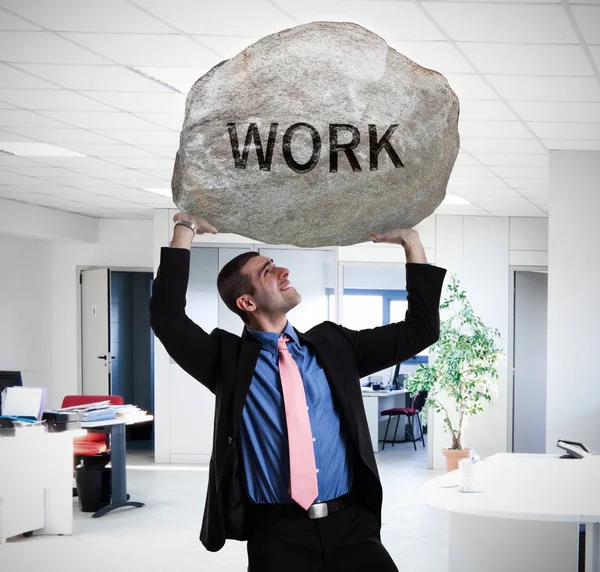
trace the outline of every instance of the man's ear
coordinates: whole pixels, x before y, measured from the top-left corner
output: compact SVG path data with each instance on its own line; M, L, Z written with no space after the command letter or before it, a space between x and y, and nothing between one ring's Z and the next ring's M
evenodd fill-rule
M239 296L236 300L236 306L243 311L248 312L252 312L256 311L257 307L254 300L252 296L244 294L245 295Z

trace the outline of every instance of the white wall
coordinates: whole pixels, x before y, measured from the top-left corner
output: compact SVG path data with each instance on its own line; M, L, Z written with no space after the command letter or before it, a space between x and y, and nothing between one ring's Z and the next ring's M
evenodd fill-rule
M153 244L152 221L100 220L11 201L1 201L0 234L0 369L21 369L25 385L44 385L48 387L48 407L59 406L65 394L79 392L78 342L78 267L107 266L151 269L153 265ZM23 238L28 229L36 238ZM17 215L22 223L14 225Z
M600 385L598 367L595 361L599 349L600 299L598 292L600 281L600 233L598 229L598 214L600 210L600 152L570 151L550 151L550 207L548 283L548 358L546 452L557 452L556 443L558 438L583 442L593 450L600 451Z
M21 370L24 384L30 386L38 385L47 386L52 382L52 361L53 335L51 317L51 309L53 294L50 279L52 267L52 244L43 241L7 236L0 236L0 370Z

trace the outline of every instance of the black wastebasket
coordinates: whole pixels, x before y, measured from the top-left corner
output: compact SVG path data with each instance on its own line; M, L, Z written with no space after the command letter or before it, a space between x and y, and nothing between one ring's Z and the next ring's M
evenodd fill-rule
M80 510L83 512L95 512L110 504L111 482L111 469L95 467L91 468L84 466L78 466L76 469L76 484Z

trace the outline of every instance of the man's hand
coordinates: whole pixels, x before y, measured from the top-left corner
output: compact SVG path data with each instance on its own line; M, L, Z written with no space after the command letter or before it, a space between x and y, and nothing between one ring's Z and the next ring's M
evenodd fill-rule
M195 234L203 234L207 233L216 234L218 230L204 219L183 213L177 213L173 218L173 222L182 221L187 221L191 223L195 226L195 231L191 228L181 224L175 226L173 238L171 242L171 248L183 248L190 249Z
M425 251L417 231L413 229L396 229L382 234L371 232L368 234L375 243L389 243L401 245L405 251L407 263L427 263Z

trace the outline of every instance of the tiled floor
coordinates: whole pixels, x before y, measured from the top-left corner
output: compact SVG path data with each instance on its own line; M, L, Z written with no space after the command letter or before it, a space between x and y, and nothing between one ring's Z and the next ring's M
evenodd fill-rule
M69 537L35 536L30 538L16 537L0 547L0 570L55 572L100 572L143 571L172 572L187 571L220 572L241 572L246 570L247 563L245 543L229 541L219 553L208 553L198 540L208 473L204 468L192 466L154 466L151 452L138 452L128 456L128 488L132 499L147 502L145 507L137 509L122 509L99 519L91 519L89 514L81 513L74 498L74 535ZM421 572L447 572L448 522L446 514L425 506L420 498L419 489L424 482L438 473L426 470L426 452L421 446L416 454L411 443L394 446L376 455L384 488L384 500L382 540L401 571L414 570Z

